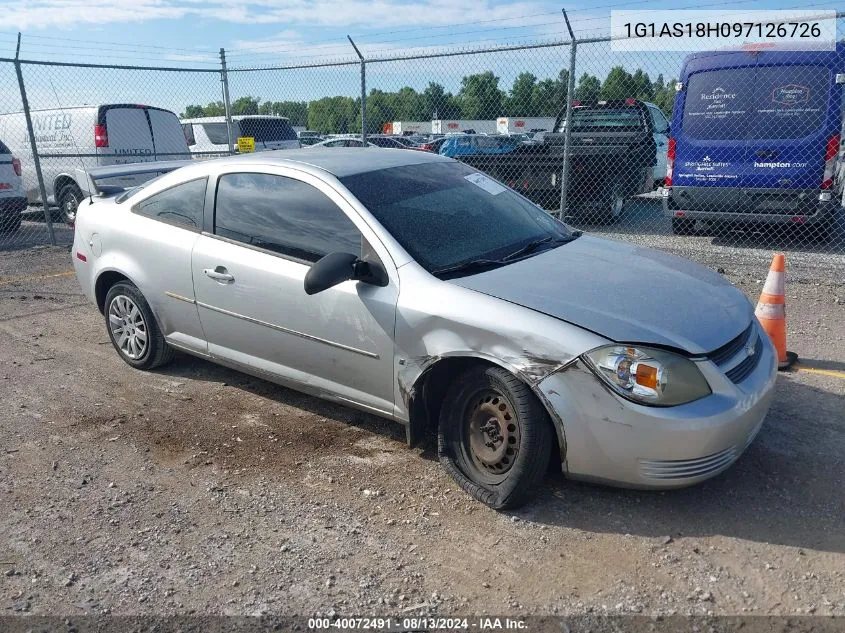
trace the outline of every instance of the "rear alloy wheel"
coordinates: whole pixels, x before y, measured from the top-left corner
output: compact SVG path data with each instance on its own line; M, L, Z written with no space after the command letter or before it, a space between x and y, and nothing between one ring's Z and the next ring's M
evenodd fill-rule
M105 317L108 333L111 341L121 358L134 368L145 370L152 369L170 362L174 355L173 349L167 344L154 318L147 302L137 287L128 282L118 282L110 288L105 300Z
M502 368L478 365L459 376L448 391L442 406L438 434L438 447L441 463L462 488L476 499L495 509L515 508L528 500L542 479L548 465L554 439L547 414L528 386Z
M692 235L695 231L695 224L694 220L690 220L679 218L672 218L672 232L676 235Z
M78 186L74 184L68 184L62 188L59 193L58 200L60 215L61 220L69 225L73 225L75 222L79 205L83 199L82 193Z

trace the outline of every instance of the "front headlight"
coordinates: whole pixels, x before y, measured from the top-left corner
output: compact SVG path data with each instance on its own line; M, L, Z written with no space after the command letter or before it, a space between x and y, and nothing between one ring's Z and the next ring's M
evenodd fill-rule
M597 376L621 396L639 403L660 406L669 406L687 403L709 395L711 390L707 381L693 362L678 354L653 348L618 345L599 347L581 356Z

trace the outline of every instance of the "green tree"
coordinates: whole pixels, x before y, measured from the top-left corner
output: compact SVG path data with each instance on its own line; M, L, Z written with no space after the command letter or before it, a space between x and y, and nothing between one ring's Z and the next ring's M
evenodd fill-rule
M461 114L460 106L456 99L451 93L447 93L442 85L432 82L430 82L422 94L424 107L424 118L421 120L440 119L461 119Z
M632 76L633 87L633 92L632 96L638 99L645 101L653 102L655 97L654 88L648 74L641 69L637 69Z
M307 126L307 112L308 104L304 102L288 101L274 102L267 101L260 103L257 114L279 116L288 118L292 126Z
M560 87L557 81L550 79L546 79L537 83L534 87L532 98L532 110L535 116L544 116L549 117L556 116L565 103L561 100L560 93Z
M666 116L671 119L674 102L677 92L675 88L676 80L671 80L663 86L663 76L659 75L654 87L654 103L659 106Z
M535 110L534 93L537 83L537 77L529 72L523 72L518 75L514 82L507 100L507 114L510 116L516 116L527 117L536 116Z
M393 104L395 120L416 121L427 119L424 96L418 93L413 88L405 86L393 95Z
M634 96L635 92L635 87L632 75L625 70L623 66L616 66L611 69L601 87L599 94L600 99L605 100L619 100Z
M196 118L205 116L203 106L197 105L189 105L185 107L184 112L180 114L180 118Z
M336 96L334 97L327 97L310 102L308 108L308 128L325 134L334 133L353 133L360 132L360 103L350 97Z
M503 113L504 95L498 86L500 80L490 70L484 73L465 76L462 80L461 89L458 96L461 108L462 116L468 119L477 119L486 120L495 119Z
M382 132L384 124L396 120L394 108L394 95L376 89L372 89L367 99L367 132L370 134L377 134Z
M259 99L247 96L236 99L231 105L233 115L254 115L259 113Z
M598 100L602 86L600 80L596 77L585 72L580 78L575 93L575 98L583 102L592 102Z

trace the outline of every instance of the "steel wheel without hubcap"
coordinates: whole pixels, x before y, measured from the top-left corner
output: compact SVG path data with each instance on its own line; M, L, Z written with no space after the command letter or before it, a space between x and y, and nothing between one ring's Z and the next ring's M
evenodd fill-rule
M133 300L125 295L117 295L111 301L108 312L109 326L115 345L123 355L132 360L138 360L143 357L147 349L148 337L148 329L143 314Z
M467 447L472 464L478 472L478 478L492 484L500 482L505 479L516 459L520 444L520 427L512 405L502 394L494 390L481 391L472 401L466 415Z

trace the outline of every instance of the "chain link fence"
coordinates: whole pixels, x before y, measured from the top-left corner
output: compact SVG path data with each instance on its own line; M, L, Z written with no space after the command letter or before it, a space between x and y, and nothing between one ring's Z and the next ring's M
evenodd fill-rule
M0 139L10 152L0 155L0 173L17 158L28 206L20 214L22 198L0 189L0 250L71 241L75 206L82 194L76 174L97 165L144 160L202 159L236 152L238 137L252 137L258 150L286 147L281 141L343 145L368 144L435 152L459 159L503 182L579 229L689 257L713 268L765 271L774 249L788 253L793 274L824 282L845 281L845 95L845 19L836 18L840 41L835 51L776 52L751 48L728 53L618 52L608 37L485 48L360 52L352 41L348 59L281 67L228 67L222 49L220 68L160 68L0 59ZM258 131L244 116L270 117Z

